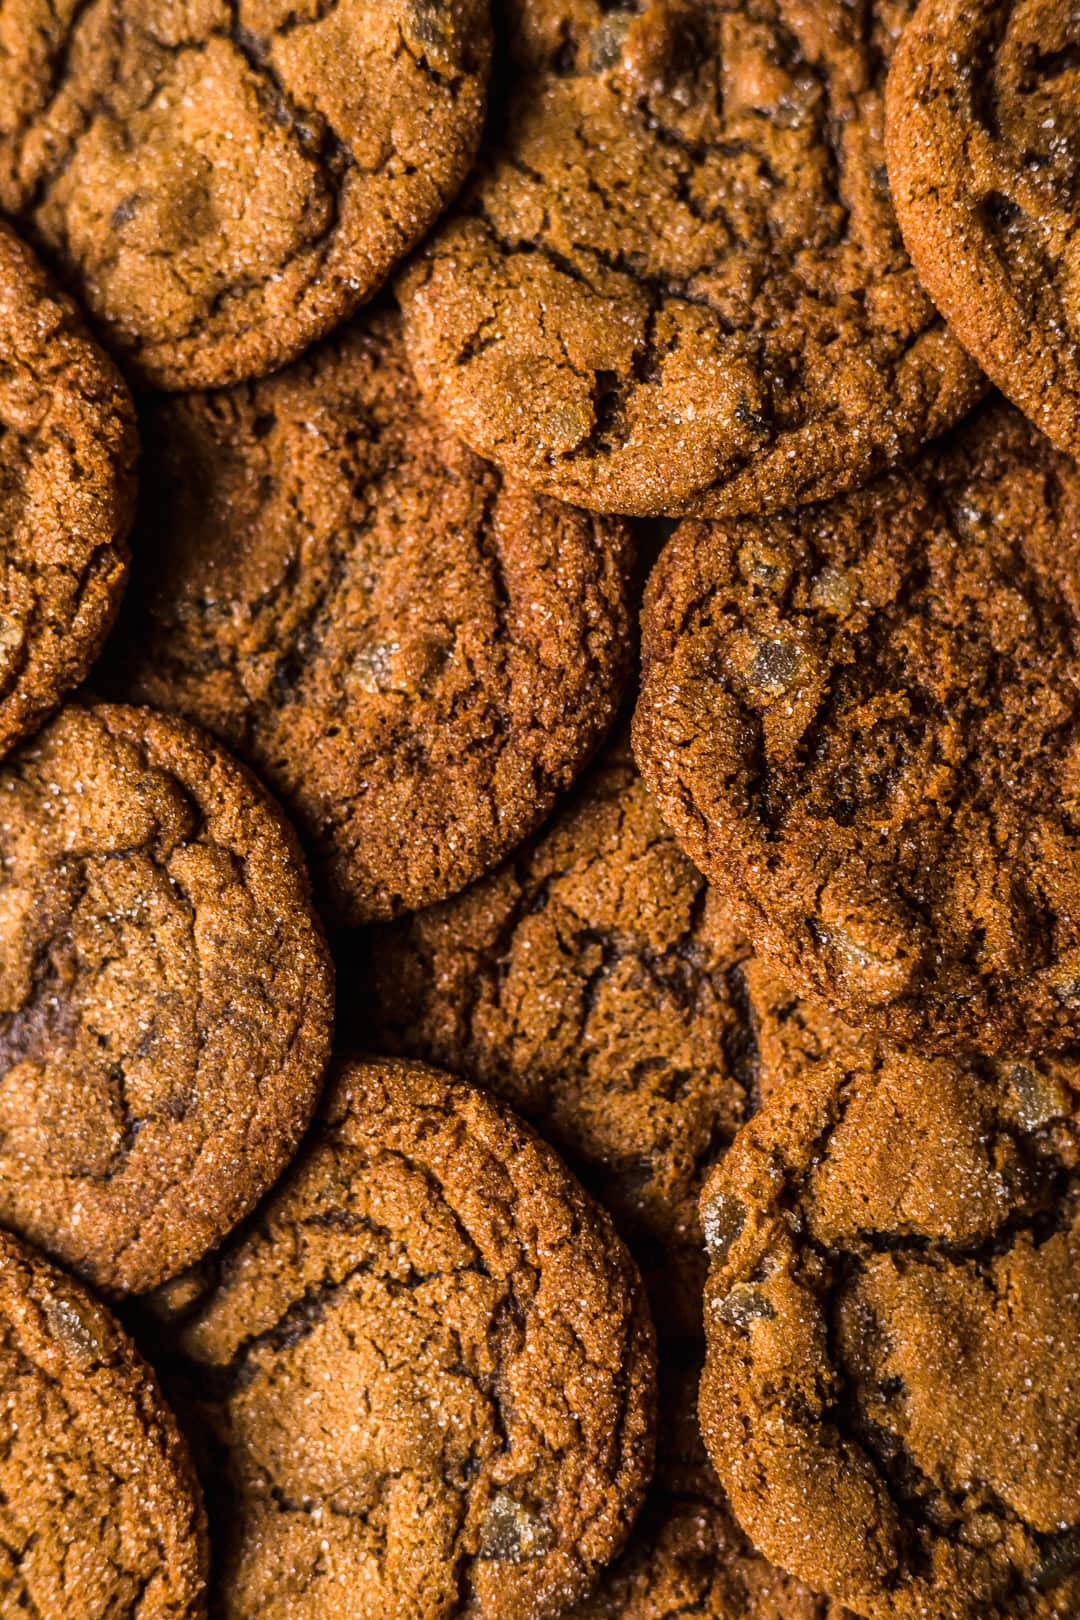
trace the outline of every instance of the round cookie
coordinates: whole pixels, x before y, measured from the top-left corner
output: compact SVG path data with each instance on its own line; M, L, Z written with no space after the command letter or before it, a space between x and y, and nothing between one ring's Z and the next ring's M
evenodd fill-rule
M992 378L1060 448L1080 457L1080 16L1074 5L1052 0L924 0L902 39L888 82L886 133L889 174L899 222L918 275L952 330Z
M860 484L956 421L983 390L983 380L921 290L902 243L887 190L882 133L885 70L910 4L898 0L507 0L503 9L519 82L493 132L493 148L460 205L398 281L409 349L422 389L472 447L533 487L599 510L701 515L778 509Z
M1080 847L1075 818L1080 790L1080 474L1017 414L999 402L900 475L834 502L763 523L747 519L709 528L687 523L670 543L650 581L643 621L644 683L634 723L634 750L662 813L694 860L732 895L747 935L791 981L857 1021L928 1049L1020 1052L1066 1046L1080 1028Z
M1080 1412L1080 1135L1075 1063L960 1061L852 1045L833 1060L791 1077L741 1133L703 1194L702 1217L713 1258L704 1306L708 1349L700 1406L704 1438L740 1522L766 1555L872 1620L1068 1620L1080 1602L1080 1478L1075 1441Z
M453 899L365 936L359 959L347 970L359 1037L381 1049L439 1063L494 1091L537 1123L614 1215L646 1273L657 1324L662 1330L699 1333L704 1261L697 1205L704 1177L770 1086L779 1063L818 1056L829 1039L829 1019L782 990L733 928L730 911L665 829L620 736L588 775L571 804L495 873Z
M109 1293L148 1290L196 1260L244 1215L285 1166L314 1109L328 1052L332 1013L331 969L295 841L277 809L252 778L216 745L185 723L135 708L70 705L0 769L0 1218Z
M215 1611L227 1620L310 1620L339 1612L363 1620L548 1617L576 1600L624 1540L651 1470L655 1367L651 1329L637 1275L604 1214L586 1198L552 1151L503 1108L470 1087L420 1065L356 1059L341 1063L307 1148L240 1241L223 1253L216 1280L177 1329L193 1421L206 1436L209 1507L220 1530Z
M88 672L113 621L128 571L126 540L134 505L136 440L133 409L121 378L84 328L71 302L57 292L29 250L0 222L0 556L0 756L28 734Z
M0 1237L0 1613L44 1620L108 1620L137 1614L140 1620L201 1620L205 1613L206 1538L201 1502L187 1452L151 1373L113 1319L88 1292L7 1233Z
M703 1448L697 1421L698 1366L672 1357L662 1368L657 1470L630 1547L603 1577L594 1593L567 1613L565 1620L850 1620L838 1606L817 1595L757 1554L735 1523Z
M19 219L75 286L109 344L144 381L166 388L213 387L283 365L368 298L444 209L467 174L482 127L491 40L487 0L169 0L5 0L0 27L0 208Z
M630 659L630 535L622 521L600 519L514 488L425 414L408 370L396 315L381 314L341 334L278 377L223 393L164 400L147 418L149 496L137 548L131 607L120 645L122 691L199 720L248 759L282 797L312 852L317 886L335 917L351 924L440 900L491 867L541 821L597 745L614 714Z

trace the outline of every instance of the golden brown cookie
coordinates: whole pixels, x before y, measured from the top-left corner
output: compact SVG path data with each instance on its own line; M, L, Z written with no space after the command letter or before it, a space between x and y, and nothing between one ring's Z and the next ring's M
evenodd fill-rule
M7 1233L0 1233L0 1613L7 1620L30 1616L37 1620L198 1620L205 1614L206 1537L201 1502L188 1454L151 1373L113 1319L86 1290Z
M80 294L111 345L144 380L169 389L218 385L283 365L368 298L443 209L465 177L480 134L490 51L488 0L132 0L5 0L0 19L0 207L20 219Z
M126 539L134 505L136 440L133 408L120 376L87 333L73 305L56 290L29 250L0 222L0 642L0 756L29 733L88 672L114 618L128 571Z
M594 1594L568 1612L564 1620L852 1620L838 1607L772 1565L753 1549L734 1521L701 1441L696 1412L699 1365L674 1355L662 1365L656 1473L629 1548L602 1578Z
M860 484L956 421L983 389L982 380L920 287L900 238L887 186L882 135L885 70L911 5L899 0L503 0L502 15L517 78L480 172L458 208L399 280L409 351L425 394L470 445L531 486L599 510L702 515L778 509Z
M954 332L992 378L1061 449L1080 456L1080 11L1067 0L924 0L905 33L888 81L886 136L890 181L905 241L922 282Z
M313 1134L293 1169L237 1243L222 1254L214 1281L177 1329L193 1423L206 1437L206 1478L216 1547L215 1612L227 1620L314 1620L345 1613L353 1620L518 1620L556 1615L579 1596L623 1543L651 1469L654 1386L652 1333L636 1273L604 1214L587 1199L554 1154L505 1109L464 1084L420 1065L354 1058L340 1065Z
M902 473L855 494L774 521L682 526L650 580L643 623L644 684L634 723L634 750L662 813L694 860L733 897L748 935L793 984L896 1039L943 1051L1023 1052L1067 1045L1080 1023L1080 473L1010 407L999 401Z
M344 332L283 374L229 391L162 401L146 417L148 494L137 540L132 605L120 641L121 691L199 720L242 754L280 794L312 852L317 887L335 916L348 923L383 917L442 898L488 870L541 821L599 743L615 711L630 660L630 536L622 521L600 519L514 488L425 414L408 370L396 315L381 314Z
M332 1011L331 969L294 838L277 808L245 770L191 726L145 709L69 704L37 738L0 768L0 1218L108 1292L148 1290L197 1259L244 1215L287 1163L315 1105L328 1052Z
M872 1620L1069 1620L1080 1603L1080 1470L1075 1439L1080 1423L1080 1134L1075 1063L960 1061L852 1045L832 1061L792 1076L739 1136L703 1194L702 1217L713 1260L704 1304L708 1354L701 1395L703 1435L739 1520L767 1556Z
M817 1058L830 1038L830 1019L781 987L733 927L731 909L687 858L663 824L620 736L591 771L572 802L544 830L487 878L453 899L366 935L359 958L342 972L359 1037L383 1050L434 1061L496 1092L539 1125L611 1211L645 1272L660 1333L698 1334L704 1262L697 1204L704 1178L784 1066Z

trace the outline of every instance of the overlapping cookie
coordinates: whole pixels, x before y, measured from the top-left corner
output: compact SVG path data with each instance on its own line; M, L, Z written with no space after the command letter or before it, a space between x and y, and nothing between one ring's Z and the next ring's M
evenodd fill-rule
M1003 391L1063 450L1080 454L1080 14L1064 0L924 0L906 31L888 81L886 138L890 179L899 220L919 277L955 333Z
M134 508L136 439L133 408L119 374L90 337L70 301L58 292L28 249L0 223L0 648L0 756L31 731L89 671L118 609L128 567L126 540Z
M77 290L109 344L144 381L172 389L217 385L283 365L367 299L441 212L467 174L482 127L491 42L487 0L210 0L181 5L169 0L6 0L0 14L0 207L21 221Z
M7 1233L0 1233L0 1610L6 1616L32 1615L35 1620L104 1620L138 1615L140 1620L202 1620L205 1615L206 1533L200 1496L186 1448L151 1373L113 1319L86 1290Z
M276 378L222 392L160 402L147 416L146 494L131 605L119 647L118 689L197 719L233 746L277 790L312 852L316 885L334 917L351 923L386 916L442 898L482 874L543 819L600 742L615 711L630 662L630 536L622 521L589 516L508 483L425 413L407 368L396 316L381 314L349 329Z
M852 1045L812 1071L793 1072L740 1135L703 1194L702 1211L712 1262L704 1309L709 1351L702 1387L701 1415L705 1440L741 1523L766 1555L871 1620L1067 1620L1080 1602L1080 1485L1074 1438L1080 1416L1080 1158L1075 1063L960 1061Z
M981 375L947 331L915 276L897 228L886 178L882 131L885 70L910 9L905 0L766 0L728 5L713 0L506 0L500 10L513 81L492 127L491 146L461 203L398 281L410 356L431 403L473 447L534 487L599 510L703 515L778 509L858 485L955 422L982 391Z
M934 1049L1017 1053L1066 1046L1080 1027L1080 848L1076 816L1080 786L1080 473L1010 407L999 401L922 456L916 466L863 491L768 522L748 518L712 526L685 524L666 549L649 585L643 623L644 682L633 729L636 755L662 813L694 860L730 895L747 935L792 983L893 1038Z
M71 703L0 771L0 1218L108 1293L148 1290L180 1271L225 1236L287 1164L315 1108L330 1043L331 969L295 840L277 808L247 772L191 725L144 709Z
M224 1620L311 1620L329 1615L516 1620L558 1615L584 1592L624 1542L651 1470L655 1394L652 1332L636 1272L605 1215L587 1199L553 1153L500 1105L444 1074L419 1065L353 1059L339 1065L312 1136L288 1176L190 1303L175 1332L185 1363L186 1411L204 1441L209 1512L217 1540L214 1605Z

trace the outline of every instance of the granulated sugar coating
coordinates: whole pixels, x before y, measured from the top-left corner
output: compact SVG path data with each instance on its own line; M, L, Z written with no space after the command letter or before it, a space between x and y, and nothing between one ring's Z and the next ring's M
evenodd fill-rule
M586 514L514 487L426 414L409 371L396 315L363 319L284 372L257 384L158 403L147 415L146 497L140 522L131 603L117 645L119 691L184 713L211 729L265 775L311 850L317 892L335 918L353 924L439 900L485 872L541 821L599 744L616 710L631 660L631 539L625 523Z
M889 174L899 220L917 272L953 331L1005 393L1064 450L1080 456L1080 8L1071 0L924 0L904 38L888 83L887 134Z
M704 1303L708 1354L700 1401L704 1438L742 1526L766 1554L871 1620L1071 1620L1080 1606L1080 1475L1075 1464L1080 1398L1080 1149L1075 1064L967 1063L883 1051L867 1045L790 1078L743 1132L704 1191L701 1211L713 1261Z
M662 1366L656 1473L630 1547L603 1577L592 1595L566 1614L565 1620L852 1620L839 1606L813 1592L758 1554L735 1524L718 1480L706 1457L697 1424L698 1363L672 1354Z
M777 1068L798 1057L812 1062L831 1041L834 1020L782 988L734 927L730 905L704 879L663 824L620 735L589 774L574 799L549 826L492 875L456 898L367 935L361 959L343 972L358 1031L382 1050L434 1061L494 1091L538 1124L611 1211L644 1270L660 1335L699 1334L704 1261L697 1205L704 1177L772 1085Z
M71 303L57 291L27 248L0 224L0 689L0 756L29 733L88 671L115 616L126 577L128 556L125 543L135 498L134 466L137 448L133 409L120 375L89 336Z
M491 42L487 0L86 0L6 0L0 15L0 207L19 219L78 291L109 344L147 381L165 387L210 386L265 372L291 359L370 296L451 199L469 169L482 126Z
M193 1424L207 1431L206 1474L211 1521L219 1536L214 1603L225 1620L316 1620L346 1614L360 1620L465 1620L544 1620L580 1596L625 1539L651 1470L655 1389L652 1333L638 1279L606 1216L585 1197L553 1153L500 1105L435 1070L393 1062L350 1060L339 1068L310 1141L287 1178L237 1244L223 1253L216 1280L179 1329Z
M885 70L910 7L906 0L506 0L500 7L517 82L493 122L492 143L459 206L399 280L409 351L425 394L474 448L538 489L605 511L701 515L776 509L857 485L955 422L986 386L918 283L900 238L886 182L882 129Z
M1036 1052L1066 1045L1080 1029L1080 473L1015 411L1000 401L921 457L912 469L830 503L771 520L683 526L666 549L649 585L643 619L644 682L634 722L634 752L662 813L694 860L735 899L744 931L793 983L891 1037L940 1051Z
M8 1234L0 1233L0 1608L5 1616L32 1616L34 1620L203 1620L206 1540L198 1489L188 1455L151 1373L109 1314L82 1288Z
M294 839L273 803L246 772L194 728L143 709L71 704L0 769L0 1077L0 1218L110 1293L150 1289L197 1259L242 1217L286 1164L315 1106L330 1042L331 970Z

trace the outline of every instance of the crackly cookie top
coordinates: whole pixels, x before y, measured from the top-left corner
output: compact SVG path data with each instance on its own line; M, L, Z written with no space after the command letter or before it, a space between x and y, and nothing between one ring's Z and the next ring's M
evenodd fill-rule
M713 1259L704 1307L708 1354L700 1404L704 1438L743 1527L768 1556L872 1620L1065 1620L1080 1603L1080 1482L1075 1443L1080 1409L1080 1151L1075 1062L958 1061L854 1044L811 1072L792 1076L742 1132L703 1194L702 1216Z
M0 207L22 220L75 286L110 344L148 381L167 387L211 386L268 370L290 359L372 293L453 196L468 169L481 128L490 46L487 0L40 0L6 0L0 19Z
M756 1552L736 1524L704 1450L697 1421L698 1363L675 1353L662 1364L655 1475L628 1549L601 1579L594 1593L567 1613L564 1620L853 1620L828 1599L817 1595Z
M294 840L275 806L242 768L188 724L135 708L69 705L0 769L0 1217L107 1292L149 1289L198 1258L246 1212L286 1163L314 1108L330 1041L330 968Z
M704 1264L697 1210L702 1181L784 1065L818 1057L828 1037L829 1018L780 986L765 964L753 958L722 895L708 885L663 824L620 736L586 778L573 802L539 835L488 877L458 897L367 935L359 960L344 972L361 1000L355 1013L357 1031L382 1049L427 1058L492 1089L539 1124L612 1211L644 1269L660 1331L698 1332Z
M451 1616L540 1620L575 1600L623 1541L651 1469L654 1378L652 1335L636 1273L604 1214L586 1198L551 1150L484 1094L421 1065L358 1059L342 1063L303 1155L239 1242L223 1253L216 1280L194 1303L178 1333L195 1420L206 1430L210 1519L221 1526L215 1604L226 1620L306 1620L339 1613L375 1620Z
M0 1613L46 1620L103 1620L138 1615L140 1620L200 1620L205 1613L205 1532L198 1490L187 1453L151 1373L112 1318L88 1292L7 1233L0 1237Z
M425 394L474 448L537 487L600 510L703 515L778 508L856 485L956 420L981 389L979 377L919 286L900 239L888 193L882 139L884 71L910 5L898 0L505 0L501 10L520 80L493 129L493 147L457 209L399 281L410 354Z
M711 527L686 524L667 548L650 582L643 624L645 679L635 720L634 749L663 814L695 861L736 896L750 937L797 984L892 1036L942 1050L1022 1051L1066 1044L1080 1019L1080 848L1074 819L1080 782L1080 475L1012 408L998 402L903 473L861 492L765 524L745 519Z
M124 691L201 721L251 761L281 796L313 852L317 884L335 915L353 923L439 900L491 867L541 820L598 744L614 712L629 660L630 535L621 520L600 519L515 488L425 414L408 370L396 316L382 314L334 338L285 373L226 392L164 400L147 418L148 497L137 541L132 606L121 640Z
M900 225L921 280L958 337L995 381L1062 449L1080 456L1080 7L1064 0L924 0L905 35L888 83L887 159Z
M86 331L72 304L54 288L34 257L6 226L0 224L0 755L26 735L86 675L113 620L127 574L126 538L134 500L135 428L133 410L120 376Z

